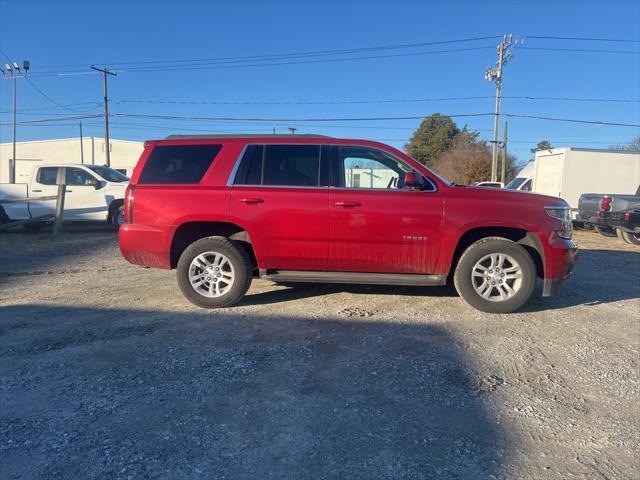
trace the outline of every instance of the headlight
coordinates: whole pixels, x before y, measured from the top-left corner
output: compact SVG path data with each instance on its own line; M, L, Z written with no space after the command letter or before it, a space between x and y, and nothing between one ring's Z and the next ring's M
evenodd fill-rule
M573 225L571 217L571 211L569 206L546 206L545 210L548 216L553 218L561 222L561 228L555 231L559 236L566 239L570 239L572 237L573 229Z

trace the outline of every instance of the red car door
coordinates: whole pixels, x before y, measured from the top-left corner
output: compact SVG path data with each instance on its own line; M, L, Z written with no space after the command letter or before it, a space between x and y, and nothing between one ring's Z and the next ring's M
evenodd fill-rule
M404 173L412 169L386 152L371 147L339 146L334 157L334 182L338 182L339 187L329 189L329 255L328 270L333 271L384 273L426 274L434 272L440 245L443 210L443 200L435 185L425 179L425 188L421 190L411 190L403 187Z
M230 220L246 228L251 237L260 268L265 269L298 270L325 270L328 251L328 188L320 185L320 145L297 144L293 145L250 145L246 150L235 177L230 199Z

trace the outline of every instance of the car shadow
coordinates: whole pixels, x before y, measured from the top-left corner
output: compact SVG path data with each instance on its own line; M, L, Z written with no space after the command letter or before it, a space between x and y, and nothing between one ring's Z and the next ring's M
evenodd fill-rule
M500 384L479 374L463 343L443 326L375 321L232 314L228 312L180 312L16 304L0 310L0 377L2 384L3 472L6 477L115 478L125 474L132 478L190 478L201 474L210 478L432 478L445 479L502 477L501 469L510 452L506 433L495 419L486 399Z
M580 252L578 262L571 276L563 285L559 293L553 297L542 297L542 283L540 279L532 299L519 311L528 312L555 309L561 309L583 304L591 305L628 300L640 297L640 253L614 250L584 250ZM459 296L450 281L445 287L421 287L386 285L360 285L338 284L290 283L283 284L286 288L251 294L250 292L242 301L240 305L258 305L290 301L342 292L359 295L396 295L420 297L454 297Z
M373 285L347 284L298 283L282 283L283 288L257 293L248 293L239 304L243 306L271 304L339 293L347 293L355 295L391 295L414 296L447 297L457 296L455 289L450 285L438 287L425 287Z

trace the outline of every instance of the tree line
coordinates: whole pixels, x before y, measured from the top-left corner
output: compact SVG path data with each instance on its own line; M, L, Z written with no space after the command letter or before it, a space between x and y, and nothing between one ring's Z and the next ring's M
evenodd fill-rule
M448 116L435 113L425 118L413 134L409 142L405 144L405 151L417 161L434 170L445 178L459 184L470 184L474 182L486 181L490 180L491 173L492 150L485 139L480 139L480 132L468 129L466 125L461 128ZM518 171L524 165L518 164L515 156L508 154L506 161L506 176L505 183L514 178ZM626 145L611 145L611 149L631 151L640 151L640 137L635 137ZM530 150L534 156L536 151L554 148L548 140L541 140L535 147ZM498 172L501 171L501 156L498 161Z

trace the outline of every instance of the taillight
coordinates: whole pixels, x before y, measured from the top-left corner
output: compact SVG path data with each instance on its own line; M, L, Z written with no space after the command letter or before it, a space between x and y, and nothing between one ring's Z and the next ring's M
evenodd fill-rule
M133 223L133 209L134 195L135 185L129 185L126 190L125 197L125 202L124 215L126 223Z
M611 209L612 198L610 197L605 197L601 199L600 205L600 209L604 211L610 211Z
M624 215L624 221L628 221L627 222L631 220L631 213L629 212L625 212Z

